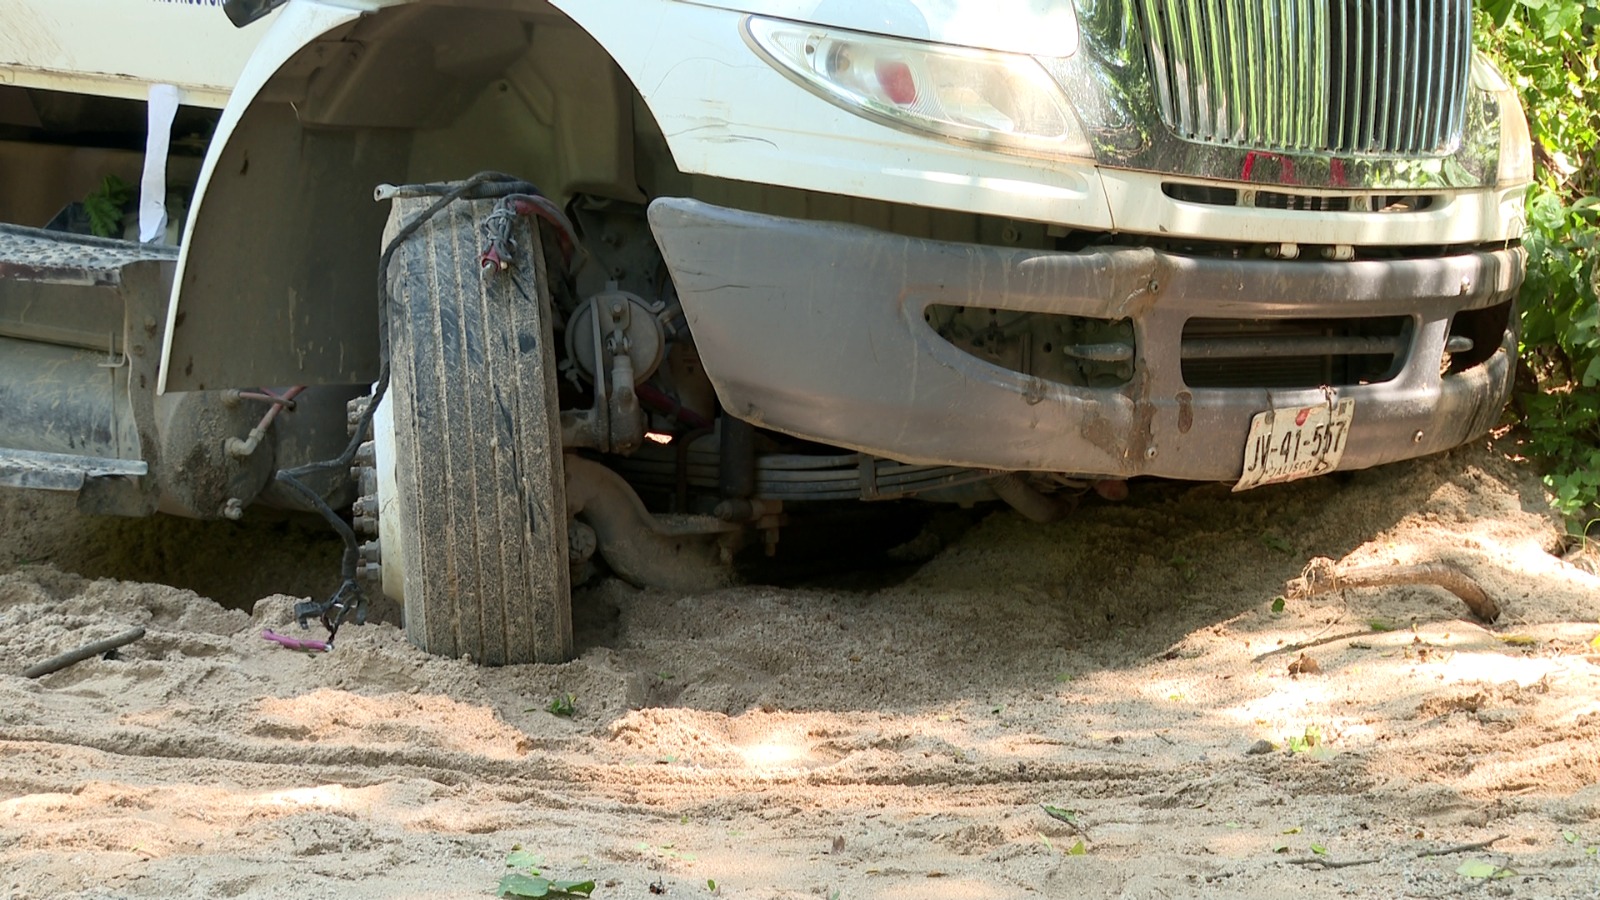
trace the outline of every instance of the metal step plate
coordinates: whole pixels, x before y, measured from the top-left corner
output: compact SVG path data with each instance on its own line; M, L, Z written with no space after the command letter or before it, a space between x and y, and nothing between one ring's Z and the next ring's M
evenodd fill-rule
M29 281L90 286L115 286L120 284L119 269L132 263L175 261L179 253L175 247L93 237L6 224L0 224L0 277Z

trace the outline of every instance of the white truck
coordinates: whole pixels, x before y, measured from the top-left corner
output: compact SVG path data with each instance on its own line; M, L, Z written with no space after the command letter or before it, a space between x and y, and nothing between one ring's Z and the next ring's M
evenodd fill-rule
M713 582L747 539L772 548L790 521L837 503L910 499L968 504L1001 499L1037 520L1061 516L1073 492L1138 476L1227 481L1240 489L1440 452L1484 433L1504 407L1515 357L1523 194L1533 165L1526 122L1506 78L1473 49L1469 0L1394 3L1342 0L469 0L230 0L222 5L253 43L198 170L177 259L142 272L138 245L108 244L77 280L118 285L120 304L59 301L49 328L37 322L44 276L0 259L0 397L38 398L43 353L83 389L56 392L50 407L0 407L0 480L72 490L102 511L238 517L256 502L319 509L346 536L346 589L319 609L335 628L367 583L404 602L407 633L424 649L493 664L559 660L571 655L569 584L601 563L635 583L682 587ZM0 61L0 81L23 86L26 66ZM136 96L115 75L86 90ZM105 318L120 322L106 357Z

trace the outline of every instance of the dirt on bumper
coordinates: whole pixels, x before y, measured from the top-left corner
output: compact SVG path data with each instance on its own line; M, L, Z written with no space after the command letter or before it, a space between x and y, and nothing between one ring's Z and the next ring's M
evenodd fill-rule
M721 208L691 200L659 199L649 217L683 303L703 362L727 410L762 427L911 463L1227 481L1239 477L1252 417L1266 410L1325 403L1334 395L1356 401L1341 469L1356 469L1448 449L1482 434L1496 421L1509 393L1515 348L1514 328L1498 335L1499 347L1464 372L1441 367L1456 314L1508 304L1520 284L1525 264L1520 247L1421 259L1337 262L1253 260L1182 256L1146 248L1120 247L1071 252L1020 250L903 237L856 226L794 220ZM1180 363L1184 324L1195 316L1257 320L1365 316L1405 317L1409 323L1399 368L1380 383L1291 388L1248 387L1196 388L1186 383ZM1131 379L1115 388L1066 385L994 365L943 340L924 319L935 304L1132 321L1135 348Z

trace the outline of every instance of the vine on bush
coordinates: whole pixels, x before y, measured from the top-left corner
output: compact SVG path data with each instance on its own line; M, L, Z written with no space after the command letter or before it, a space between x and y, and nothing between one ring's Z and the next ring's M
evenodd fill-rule
M1589 520L1600 501L1600 268L1600 196L1600 105L1583 91L1600 73L1600 0L1484 0L1479 4L1478 43L1503 66L1522 96L1535 144L1536 176L1527 196L1528 221L1524 240L1529 260L1527 278L1521 296L1523 362L1531 373L1538 392L1519 396L1530 450L1551 466L1546 480L1558 509L1568 516Z

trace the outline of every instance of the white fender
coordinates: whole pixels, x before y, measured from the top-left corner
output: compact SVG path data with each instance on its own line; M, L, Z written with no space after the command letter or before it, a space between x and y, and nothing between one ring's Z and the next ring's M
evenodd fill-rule
M364 4L331 5L317 2L294 2L282 9L270 24L256 23L252 28L268 28L242 71L220 118L200 173L184 230L178 264L179 277L175 279L169 302L157 392L165 393L169 369L174 328L177 320L181 274L186 264L192 236L205 193L223 147L256 96L281 66L304 46L332 29L355 19L364 13L392 4L375 0Z

